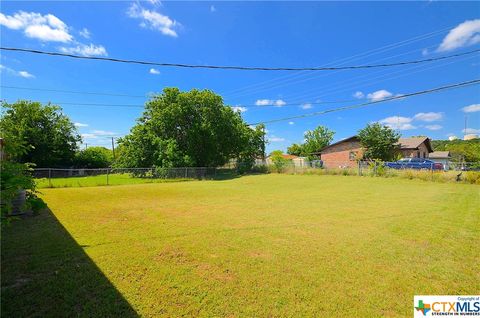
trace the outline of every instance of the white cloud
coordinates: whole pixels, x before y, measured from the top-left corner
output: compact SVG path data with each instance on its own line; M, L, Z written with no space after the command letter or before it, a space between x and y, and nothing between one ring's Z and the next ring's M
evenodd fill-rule
M392 93L386 90L379 90L377 91L376 91L367 95L367 98L371 100L372 101L378 101L383 100L387 98L392 97L393 95Z
M480 133L480 129L466 128L468 129L463 129L462 132L466 134L478 134Z
M148 0L151 4L155 6L159 6L162 5L161 1L157 0Z
M88 127L88 124L80 123L78 122L73 124L75 125L73 126L78 127Z
M95 135L100 136L112 136L117 135L117 133L109 131L99 130L94 130L91 132Z
M11 75L18 76L25 78L34 78L36 77L32 74L26 71L17 71L13 69L6 66L0 64L0 71L4 71Z
M392 116L383 119L379 121L380 123L389 127L393 129L404 130L408 130L414 129L418 128L411 124L411 123L413 119L408 117L396 116Z
M26 78L34 78L35 76L26 71L20 71L18 72L19 76Z
M479 112L480 110L480 104L473 104L462 108L462 111L468 113L475 112Z
M476 19L474 20L469 20L465 21L454 28L449 32L440 45L437 50L440 51L448 51L480 43L480 19Z
M177 37L178 35L175 29L180 25L177 21L173 20L167 16L153 10L149 10L144 8L137 3L133 3L127 11L127 15L132 18L141 19L140 26L143 27L148 28L159 31L163 34L168 36Z
M161 74L160 73L160 71L154 68L150 68L149 73L155 75Z
M211 5L210 8L210 12L216 12L217 11L215 6L213 5Z
M423 113L418 113L414 115L414 119L416 120L428 122L437 121L442 119L443 117L443 113L439 112L429 112L425 113L421 112Z
M360 91L358 91L353 94L353 95L355 98L362 99L365 97L364 93Z
M312 104L310 103L306 103L300 106L301 108L307 110L305 109L309 109L313 108Z
M281 142L285 141L285 138L284 138L273 136L269 137L268 136L268 141L273 142Z
M79 31L79 34L86 39L90 39L91 33L90 35L90 31L86 28L83 28L83 29Z
M286 102L280 99L276 100L262 99L260 99L255 102L255 105L260 106L270 106L281 107L287 104L286 103Z
M43 15L39 13L19 11L10 16L0 13L0 24L10 29L17 30L22 30L27 37L34 38L44 41L60 42L65 43L72 41L73 37L69 32L67 25L57 17L51 14Z
M439 130L443 128L441 125L433 124L435 125L426 125L425 128L429 130Z
M103 46L92 44L88 45L78 42L70 32L72 28L55 16L51 14L43 15L39 13L19 11L11 15L7 15L0 13L0 24L10 29L23 31L24 35L30 38L37 39L44 42L60 42L70 46L63 46L58 48L59 51L71 54L78 54L84 56L107 56L106 50ZM84 28L79 31L80 36L87 38L91 37L88 29Z
M246 107L238 106L234 106L232 107L231 107L234 112L240 112L242 113L247 111L248 109Z
M293 125L296 124L292 121L288 122L289 125Z
M101 45L97 45L91 44L87 45L83 44L78 44L77 46L69 47L60 47L59 50L64 53L70 54L74 54L84 56L107 56L108 54L105 48Z
M98 137L98 136L92 133L85 133L81 134L81 137L84 139L97 139Z

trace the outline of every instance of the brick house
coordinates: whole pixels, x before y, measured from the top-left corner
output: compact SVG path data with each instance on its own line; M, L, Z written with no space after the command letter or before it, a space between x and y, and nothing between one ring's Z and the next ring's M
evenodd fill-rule
M357 160L362 158L363 154L363 150L359 138L356 136L352 136L330 145L323 148L320 152L315 154L319 154L324 166L328 168L341 167L355 167L357 164ZM400 138L398 151L401 153L402 157L409 157L428 158L430 153L433 151L429 138L425 137L415 137L413 138Z

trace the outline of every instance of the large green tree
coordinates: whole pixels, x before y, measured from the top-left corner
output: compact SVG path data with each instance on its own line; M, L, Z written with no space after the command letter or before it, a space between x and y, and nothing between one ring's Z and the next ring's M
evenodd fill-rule
M81 139L77 132L76 128L67 116L63 114L60 107L48 104L44 105L38 102L20 100L14 103L2 102L2 115L0 121L0 128L2 136L6 143L15 142L22 142L26 147L26 151L12 154L11 160L23 163L34 163L38 167L65 167L72 164L77 148L77 144Z
M320 151L321 149L330 144L333 139L334 132L330 130L324 126L319 126L313 130L306 131L304 135L305 142L303 145L303 151L307 158L311 160L317 158L313 153Z
M106 168L111 166L113 162L113 155L112 150L99 146L94 146L77 152L75 158L75 166L81 168Z
M396 150L398 146L398 142L400 135L392 129L378 123L367 124L365 128L359 130L358 135L362 146L365 150L363 155L365 159L376 159L385 161L389 161L395 159Z
M252 129L243 120L240 113L236 112L230 107L225 106L221 97L209 90L194 90L183 92L176 88L165 88L163 93L155 96L146 103L143 115L137 120L137 124L131 129L130 134L119 140L118 156L117 165L123 167L140 167L221 166L234 157L242 161L252 162L255 157L262 156L263 131L261 126Z
M304 156L304 149L303 144L299 144L295 143L293 144L287 148L287 153L292 155L299 156Z

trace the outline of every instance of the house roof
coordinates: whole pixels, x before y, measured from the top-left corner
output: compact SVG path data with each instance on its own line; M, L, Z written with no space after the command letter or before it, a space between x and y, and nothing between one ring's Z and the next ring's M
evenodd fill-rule
M325 150L331 147L335 146L344 142L359 141L359 140L358 136L355 135L341 140L337 142L331 144L323 148L319 151L312 154L320 154Z
M400 138L398 142L399 146L400 144L400 149L416 149L423 143L425 143L427 148L429 152L433 152L433 149L431 145L430 140L428 137L413 137L409 138ZM337 145L344 142L359 141L359 137L355 135L341 140L332 144L329 145L323 148L319 151L312 154L320 154L325 150L329 148Z
M425 143L429 152L430 152L434 151L431 145L430 140L428 137L413 137L409 138L400 138L398 142L400 146L400 149L416 149L423 143Z
M449 151L435 151L429 154L429 158L436 159L449 159L451 156Z

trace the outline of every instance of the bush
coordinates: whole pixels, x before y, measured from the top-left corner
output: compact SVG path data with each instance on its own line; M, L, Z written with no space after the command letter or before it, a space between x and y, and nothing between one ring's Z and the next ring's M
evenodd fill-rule
M464 177L466 182L468 183L480 185L480 172L470 171L469 171L465 173L465 177Z
M91 147L80 151L76 153L75 158L75 166L79 168L106 168L111 166L113 161L113 156L112 151L104 147Z

